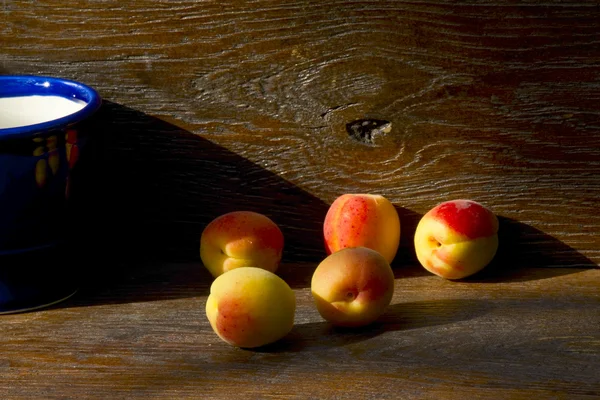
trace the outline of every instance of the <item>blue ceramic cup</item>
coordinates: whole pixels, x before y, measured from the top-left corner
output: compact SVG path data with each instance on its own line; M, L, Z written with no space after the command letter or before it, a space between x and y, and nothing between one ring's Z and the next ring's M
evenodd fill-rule
M64 259L61 252L70 234L69 200L73 187L78 163L84 154L93 123L91 118L101 105L101 98L95 90L79 82L51 77L14 75L10 76L0 76L0 313L30 310L50 305L68 297L76 291L76 280L70 267L71 263Z

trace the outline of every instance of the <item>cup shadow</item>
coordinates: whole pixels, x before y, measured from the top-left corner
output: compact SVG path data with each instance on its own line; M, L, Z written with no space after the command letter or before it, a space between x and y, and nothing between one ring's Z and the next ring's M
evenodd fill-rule
M289 334L278 342L252 350L259 352L277 352L320 351L335 347L345 346L364 341L391 331L406 331L456 323L476 318L489 312L494 306L491 302L484 300L447 299L443 300L422 301L392 304L377 321L367 326L356 328L344 328L336 327L325 321L297 324Z
M77 218L73 225L74 235L71 250L85 271L80 295L63 306L93 303L168 299L207 294L212 278L202 267L199 257L199 238L204 227L217 216L233 210L249 210L263 213L273 219L281 228L286 240L282 261L310 262L323 258L322 221L329 207L326 203L262 167L198 135L136 110L105 100L99 111L91 148L86 157L81 157L79 184L72 194L72 200Z
M247 159L198 135L142 112L105 100L97 115L96 132L86 158L81 156L79 184L71 197L76 218L71 225L73 237L68 256L79 265L83 283L78 296L56 307L180 298L207 294L212 278L202 267L199 257L199 237L204 227L217 216L230 211L246 209L266 214L280 226L286 239L283 260L309 265L287 275L291 287L307 287L314 266L324 258L322 224L329 205L307 192ZM561 241L519 221L500 217L500 248L492 264L467 280L473 282L523 281L540 279L577 272L578 268L597 267L592 261ZM406 208L395 206L403 223L400 247L393 263L396 278L431 275L418 264L412 241L416 227L422 215Z

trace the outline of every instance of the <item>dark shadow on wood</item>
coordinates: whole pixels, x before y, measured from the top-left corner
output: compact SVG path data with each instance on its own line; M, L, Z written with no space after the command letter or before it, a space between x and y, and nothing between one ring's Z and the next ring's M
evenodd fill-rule
M510 218L499 216L499 248L493 261L481 272L462 280L466 282L498 282L525 281L543 279L575 273L581 269L598 268L596 264L579 252L558 239L526 224ZM416 255L413 241L416 228L423 215L399 206L395 206L401 220L401 238L399 250L392 264L396 278L427 276L433 275L421 267Z
M582 269L599 268L596 264L576 250L560 240L529 225L510 218L499 216L499 248L493 261L482 271L463 281L486 283L527 281L543 279L576 273Z
M414 244L414 236L416 228L423 215L407 208L394 205L401 222L401 231L400 244L396 255L391 264L396 279L409 277L428 276L432 274L422 268L416 256Z
M74 233L71 258L84 280L80 293L73 299L59 306L156 300L203 295L207 293L211 279L199 260L199 237L206 224L219 215L234 210L252 210L266 214L280 225L286 240L283 261L305 262L315 266L325 257L322 234L322 224L329 205L273 173L234 153L202 137L159 119L115 103L105 101L97 116L94 145L81 158L79 181L72 194L76 218L72 229ZM476 282L520 281L540 279L577 272L577 268L597 267L593 262L559 240L518 221L500 217L500 247L493 264L466 281ZM431 275L419 265L414 252L413 236L421 215L405 208L396 207L402 222L401 243L396 257L392 264L397 278ZM286 272L291 287L308 287L313 268L303 268L302 277L299 272ZM534 273L529 272L536 267L545 267Z
M271 352L322 351L334 347L344 346L367 340L386 332L393 331L404 331L442 325L446 325L476 318L490 311L493 307L491 302L483 300L472 300L452 299L401 303L390 305L384 314L375 322L367 326L355 328L344 328L336 327L325 321L300 324L296 324L290 333L278 342L253 350L260 352Z
M327 204L273 173L234 153L204 138L159 119L115 103L105 101L97 116L93 146L81 157L80 174L72 195L76 215L73 251L81 266L84 285L75 303L81 304L90 292L100 301L132 301L173 298L206 294L211 277L204 271L199 256L199 241L202 230L211 220L224 213L236 210L253 210L269 216L281 227L285 238L283 261L319 261L323 256L322 222L328 208Z

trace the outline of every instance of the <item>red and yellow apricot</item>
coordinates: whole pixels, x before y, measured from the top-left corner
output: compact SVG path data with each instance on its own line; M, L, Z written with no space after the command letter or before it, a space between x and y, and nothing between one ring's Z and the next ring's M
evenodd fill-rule
M414 243L417 257L423 267L434 274L447 279L461 279L476 273L489 264L494 257L498 247L498 220L492 211L475 201L459 199L443 202L432 209L422 217L415 231Z
M324 221L323 230L326 251L328 255L345 248L354 247L366 247L378 251L390 264L395 256L399 245L401 228L398 213L390 201L381 195L367 194L344 194L337 198L329 208Z
M274 342L286 336L293 328L296 304L295 294L285 281L273 273L260 268L250 267L240 267L227 272L216 278L211 285L210 292L206 305L206 315L215 333L224 341L236 347L251 348L263 346Z
M364 247L342 249L330 255L321 262L314 271L311 282L311 292L318 311L323 318L336 326L355 327L367 325L373 322L383 314L390 303L394 292L394 274L387 260L377 251Z
M202 233L200 240L200 256L204 265L214 277L239 267L255 267L264 269L272 272L276 271L281 260L284 244L284 238L281 230L271 219L262 214L250 211L234 211L217 217L206 226Z

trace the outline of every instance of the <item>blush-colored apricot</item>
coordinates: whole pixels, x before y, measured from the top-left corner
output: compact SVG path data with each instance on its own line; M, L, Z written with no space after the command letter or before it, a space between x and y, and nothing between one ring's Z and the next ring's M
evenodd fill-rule
M444 202L438 205L425 214L420 221L415 232L414 242L416 254L419 261L425 269L441 277L448 279L461 279L476 273L489 264L495 255L498 247L498 231L499 225L497 217L487 208L475 201L459 199Z
M399 245L401 228L399 216L392 203L382 195L368 194L344 194L337 198L330 207L326 215L323 227L326 254L331 254L342 249L352 247L366 247L378 251L390 264L394 258Z
M293 326L296 306L295 294L286 282L272 272L260 268L250 267L240 267L224 273L217 277L212 283L206 305L206 315L215 333L224 341L236 347L251 348L263 346L275 342L289 333Z
M391 301L394 290L394 274L389 264L380 253L366 247L345 248L328 256L317 267L312 277L311 284L311 292L318 310L322 317L333 324L339 326L353 327L362 326L372 323L384 312Z

